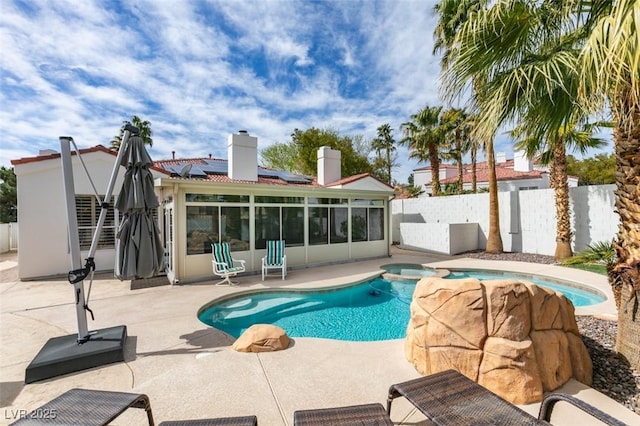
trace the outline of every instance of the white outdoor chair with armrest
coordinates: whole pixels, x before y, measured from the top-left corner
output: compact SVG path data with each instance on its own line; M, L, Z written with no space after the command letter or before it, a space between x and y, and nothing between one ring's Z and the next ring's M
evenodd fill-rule
M225 242L222 243L216 243L212 244L212 254L213 258L212 262L214 274L219 276L223 279L215 285L223 285L226 283L231 286L237 282L231 281L230 277L235 277L238 273L245 272L245 261L233 259L230 253L229 243Z
M269 269L278 269L282 271L282 280L284 280L287 273L286 257L285 250L285 240L268 240L266 246L267 250L266 254L262 259L262 280L264 281Z

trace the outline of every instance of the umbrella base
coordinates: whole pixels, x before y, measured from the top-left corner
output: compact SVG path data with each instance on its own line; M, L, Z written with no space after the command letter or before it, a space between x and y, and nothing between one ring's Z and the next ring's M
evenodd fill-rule
M124 347L127 336L126 326L123 325L89 332L91 338L82 344L77 343L78 334L56 337L48 340L26 369L25 382L27 384L70 373L108 364L124 361Z

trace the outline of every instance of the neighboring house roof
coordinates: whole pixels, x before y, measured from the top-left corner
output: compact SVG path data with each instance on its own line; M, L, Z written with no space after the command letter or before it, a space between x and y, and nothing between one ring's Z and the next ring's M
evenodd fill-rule
M543 175L548 173L546 169L536 168L530 171L518 171L514 170L514 159L507 159L495 165L497 181L506 181L528 179L540 179ZM488 161L476 162L476 182L481 183L488 182ZM468 164L463 164L463 183L472 183L472 165ZM442 184L456 183L458 179L457 175L439 181ZM447 164L440 164L439 168L452 169L457 169L457 165ZM426 172L431 170L431 165L413 170L419 172ZM538 161L535 159L534 164L538 165Z
M539 170L534 170L526 172L518 171L514 171L513 169L504 167L496 167L496 177L497 181L504 181L528 179L538 179L548 172ZM489 169L486 167L476 169L476 182L488 182L489 178ZM470 169L463 174L463 183L472 183L472 174ZM457 175L449 178L441 180L441 184L455 183L458 180Z
M446 164L442 164L442 162L439 166L439 169L457 169L457 167L456 165ZM430 165L419 168L413 170L416 171L420 171L427 170L431 170L431 166Z

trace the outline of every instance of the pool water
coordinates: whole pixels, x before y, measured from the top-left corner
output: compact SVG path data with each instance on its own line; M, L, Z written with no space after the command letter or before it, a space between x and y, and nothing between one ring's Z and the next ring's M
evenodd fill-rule
M603 295L568 285L565 285L538 277L534 276L518 276L514 274L497 272L479 271L451 271L447 278L453 279L466 278L472 277L480 280L501 279L519 279L528 281L564 294L572 302L575 307L588 306L602 302L606 299Z
M227 301L205 310L199 315L199 319L206 324L222 330L235 337L239 337L250 325L258 323L274 324L284 329L290 337L312 337L353 341L374 341L396 339L404 337L409 318L409 305L416 282L389 281L379 278L366 283L334 291L318 292L273 292L243 296L239 299Z
M291 291L265 292L241 296L206 307L197 315L203 323L221 330L237 338L252 324L274 324L284 329L290 337L310 337L352 341L378 341L404 338L410 315L409 306L416 284L414 280L388 280L381 278L376 278L364 283L340 289L321 291ZM504 279L508 278L523 279L564 293L575 306L584 306L601 302L605 300L604 296L574 287L562 285L533 276L521 277L507 274L478 271L457 271L451 273L448 278L474 277L480 279Z

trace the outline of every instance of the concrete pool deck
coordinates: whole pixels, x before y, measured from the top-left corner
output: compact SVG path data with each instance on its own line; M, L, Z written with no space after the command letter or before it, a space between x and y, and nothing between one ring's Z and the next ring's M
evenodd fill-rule
M516 262L498 262L398 251L392 257L359 262L290 271L285 282L275 276L262 283L259 275L241 276L236 287L215 287L215 281L131 290L129 281L120 282L108 274L96 274L89 304L96 316L95 321L88 320L90 330L126 324L128 331L125 362L75 373L28 385L24 384L25 368L50 337L77 333L77 327L72 288L65 279L19 282L0 261L0 322L1 326L0 371L0 424L10 424L21 410L32 410L73 387L143 393L149 395L155 421L247 415L256 415L260 425L291 425L294 410L333 407L378 402L385 403L389 385L420 376L404 357L402 340L378 342L348 342L319 339L296 338L290 348L280 352L255 354L237 353L230 348L233 338L199 322L195 315L200 307L213 299L233 293L264 288L309 288L331 286L363 280L378 274L380 265L391 263L419 263L439 267L500 270L506 269L583 282L599 289L611 297L606 278L592 273L554 266ZM575 381L571 381L562 389L630 424L638 423L640 417L604 395ZM392 418L396 424L430 424L405 401L399 398L394 404ZM583 421L571 410L559 407L552 420L556 424L596 424L587 416ZM142 410L131 409L116 420L117 425L145 424L146 418ZM615 304L606 302L579 313L596 313L608 317L615 316ZM536 416L538 403L521 407Z

